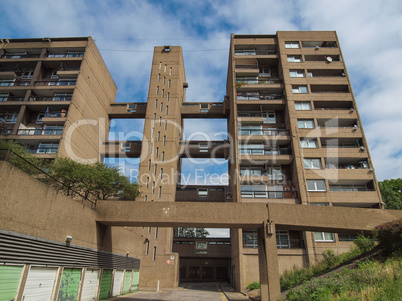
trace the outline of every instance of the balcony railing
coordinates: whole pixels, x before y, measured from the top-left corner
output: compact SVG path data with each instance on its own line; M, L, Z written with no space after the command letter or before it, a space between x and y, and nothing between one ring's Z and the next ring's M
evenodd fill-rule
M62 135L63 128L59 129L20 129L17 131L17 135L30 135L28 136L35 135Z
M25 54L27 53L22 54L14 53L15 54L9 53L10 54L6 54L0 57L3 59L11 59L28 58L38 58L41 56L38 54Z
M368 169L369 167L368 163L366 161L365 163L355 164L335 164L327 163L326 166L327 169Z
M55 118L66 117L67 112L65 111L53 111L51 112L46 112L44 116L42 117L45 118Z
M13 131L13 129L1 129L0 131L0 135L11 135Z
M364 149L365 148L361 146L356 144L350 143L340 143L336 144L322 144L322 147L325 148L360 148Z
M257 78L259 79L253 78L237 78L236 81L236 86L240 86L244 84L252 85L255 84L278 84L282 83L282 80L278 78Z
M81 52L76 52L58 53L48 53L47 52L46 57L51 58L56 58L73 57L83 57L84 53L84 52L79 51Z
M37 154L56 154L58 150L58 145L54 145L56 146L46 147L27 147L27 151L30 153Z
M288 130L282 129L262 129L264 130L258 129L239 129L239 135L258 135L271 136L288 135Z
M28 86L30 85L30 81L10 81L4 80L6 81L0 81L0 87L11 86Z
M301 248L301 249L305 248L304 241L305 240L295 239L277 239L277 248L280 249L294 249Z
M58 81L52 80L54 81L35 81L35 86L69 86L76 85L76 80L56 80Z
M268 149L260 148L240 148L239 150L239 154L244 155L287 155L291 154L291 149L289 148Z
M281 94L264 94L254 93L250 92L252 93L237 93L236 97L238 101L239 100L279 100L283 99L283 95Z
M260 50L248 49L244 50L238 49L240 50L235 50L235 55L276 55L278 52L275 50Z
M279 199L290 198L295 199L299 196L298 195L297 191L241 191L241 198L258 198L275 199Z
M23 101L24 99L24 97L10 96L1 96L0 94L0 101Z
M29 101L71 101L72 97L72 95L64 95L62 96L45 97L41 96L31 96L29 99Z
M259 69L258 65L235 65L235 68L238 69L254 69L258 70Z

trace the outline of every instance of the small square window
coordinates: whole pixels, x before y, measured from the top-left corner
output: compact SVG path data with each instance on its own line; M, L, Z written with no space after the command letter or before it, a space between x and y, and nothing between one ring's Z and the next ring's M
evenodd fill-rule
M207 248L207 242L196 242L196 249L206 250Z
M208 198L208 189L198 189L198 198Z

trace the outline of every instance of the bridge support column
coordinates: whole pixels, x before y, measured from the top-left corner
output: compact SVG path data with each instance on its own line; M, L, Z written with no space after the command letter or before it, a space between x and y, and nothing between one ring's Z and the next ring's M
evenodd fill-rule
M264 221L263 227L259 228L257 232L258 234L258 247L259 267L261 290L261 301L275 301L279 300L281 296L279 270L277 250L275 224L268 221Z

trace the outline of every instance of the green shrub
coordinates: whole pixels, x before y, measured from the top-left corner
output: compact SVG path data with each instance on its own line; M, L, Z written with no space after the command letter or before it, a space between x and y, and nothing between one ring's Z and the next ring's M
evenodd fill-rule
M402 219L394 221L375 227L375 229L377 238L379 242L380 247L383 248L386 254L391 254L394 252L402 252Z
M366 236L362 234L358 234L357 237L357 239L353 241L353 242L361 252L362 253L368 252L374 248L376 244L376 242L372 237Z
M253 282L248 284L247 287L248 290L260 289L260 282L255 281Z
M339 263L339 259L332 250L324 250L323 254L322 252L323 260L328 269L333 267Z

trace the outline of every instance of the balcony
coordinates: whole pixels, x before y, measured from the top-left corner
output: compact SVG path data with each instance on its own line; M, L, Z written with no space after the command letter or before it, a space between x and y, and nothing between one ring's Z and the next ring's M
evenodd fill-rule
M260 198L267 199L297 199L298 195L297 191L241 191L241 198L245 198L260 199Z
M42 122L45 124L62 124L66 121L67 111L68 110L62 110L60 111L50 111L45 113L42 117L38 117L37 123L38 122Z
M33 96L29 97L29 101L35 101L39 102L46 101L44 102L59 101L71 101L72 99L72 94L67 93L65 94L57 94L57 93L53 96L48 97L46 96Z
M261 93L258 91L254 92L240 92L236 94L236 99L239 100L283 100L284 98L283 94L273 94Z
M16 80L0 80L0 88L6 87L21 86L28 86L30 85L30 81Z
M249 145L240 145L239 151L239 155L240 163L245 163L258 161L261 163L266 163L283 165L290 164L293 160L292 151L289 147L281 148L274 148L271 146L254 147Z
M242 155L288 155L292 154L291 148L276 148L256 147L248 147L248 145L240 145L239 148L239 154Z
M269 49L236 49L235 51L235 55L238 56L250 56L250 55L254 56L259 55L263 56L272 55L276 55L278 54L277 50Z
M37 86L72 86L76 85L76 79L65 79L63 80L57 80L39 81L35 81L34 85Z
M236 87L239 88L243 86L244 85L270 85L281 84L282 82L283 81L279 78L259 77L260 78L250 77L243 77L239 78L236 78Z
M46 135L62 135L63 129L64 128L51 127L53 128L48 127L50 128L34 128L18 129L17 131L17 135L26 136Z
M17 96L13 96L3 95L0 94L0 102L19 102L24 100L24 97Z
M49 145L48 147L44 146L26 146L26 148L29 153L36 154L57 154L59 145L57 144L53 145Z
M13 53L7 53L1 56L0 58L3 59L16 59L33 58L39 58L40 56L40 54L37 54L24 52L18 53L20 52L17 52Z
M337 48L337 44L336 41L302 41L302 47L305 48L313 48L319 50L317 49L324 48Z
M84 56L84 51L67 51L69 52L57 53L47 53L45 56L45 57L50 58L80 58Z

